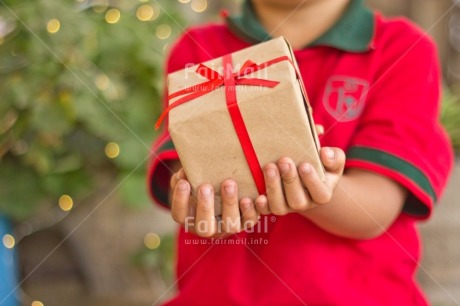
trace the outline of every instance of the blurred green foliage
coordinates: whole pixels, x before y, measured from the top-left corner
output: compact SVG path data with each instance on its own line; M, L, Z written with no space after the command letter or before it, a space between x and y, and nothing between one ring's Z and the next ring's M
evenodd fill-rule
M140 249L131 257L131 261L133 265L147 269L156 269L160 273L161 277L164 282L168 287L173 285L174 279L174 263L175 259L174 255L175 249L175 242L176 238L174 234L168 234L161 237L161 242L158 248L154 249L149 249L145 247Z
M180 16L166 14L162 9L168 12L177 12L177 1L143 2L127 0L117 2L115 7L92 5L90 1L61 0L46 0L31 1L5 0L0 7L0 211L16 219L25 219L39 210L56 204L60 195L67 194L77 200L91 193L96 183L94 174L104 171L114 174L119 182L124 181L120 188L126 203L139 207L149 202L146 195L145 168L148 161L149 147L155 135L153 124L159 113L160 99L163 90L162 79L162 68L165 50L170 41L181 29L178 23ZM120 155L112 161L105 156L104 149L108 141L119 144ZM144 17L153 12L151 20L141 21L136 15L143 4L152 7L144 12ZM172 33L159 38L155 34L159 25L169 25ZM110 9L115 16L120 12L120 18L115 24L106 21ZM53 18L59 21L58 32L52 33L57 29L56 21L49 23Z
M460 154L460 101L459 97L455 95L449 90L445 88L444 93L441 114L441 120L445 128L451 139L454 148L457 154Z

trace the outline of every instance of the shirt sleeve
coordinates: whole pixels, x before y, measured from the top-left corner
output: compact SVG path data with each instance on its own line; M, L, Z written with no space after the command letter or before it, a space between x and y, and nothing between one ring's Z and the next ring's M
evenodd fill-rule
M419 218L427 218L430 214L434 204L441 196L453 164L453 154L450 142L439 121L440 93L440 74L436 49L431 40L420 34L416 40L407 43L407 48L396 50L389 45L386 47L384 58L380 63L368 93L368 100L357 131L346 153L347 157L346 168L355 167L373 171L392 179L406 188L410 192L403 211Z
M165 208L169 208L168 200L170 179L172 175L171 162L178 160L178 155L175 149L167 129L168 123L168 118L164 119L160 135L152 145L151 153L152 157L148 171L148 175L147 179L149 192L154 202ZM186 31L178 40L174 45L171 50L166 63L166 73L170 73L185 68L187 64L195 64L196 58L194 51L196 48L196 43L190 31ZM167 89L163 97L163 108L167 107Z

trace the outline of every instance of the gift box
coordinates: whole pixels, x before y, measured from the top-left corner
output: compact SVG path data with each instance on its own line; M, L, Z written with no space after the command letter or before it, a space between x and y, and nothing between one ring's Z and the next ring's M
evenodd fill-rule
M232 178L238 183L239 197L250 197L254 199L259 195L266 192L263 176L262 167L268 163L273 162L284 156L291 157L298 166L302 162L310 162L324 181L324 171L319 156L320 147L306 94L291 47L285 39L280 37L201 64L192 66L168 75L169 106L162 115L161 119L169 114L169 132L178 154L183 168L192 187L192 194L196 195L197 188L204 183L213 184L215 192L215 213L220 216L221 210L220 185L225 179Z

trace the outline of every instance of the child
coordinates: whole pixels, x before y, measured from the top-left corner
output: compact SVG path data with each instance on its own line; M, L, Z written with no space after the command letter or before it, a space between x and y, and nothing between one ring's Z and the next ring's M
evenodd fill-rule
M154 146L155 158L151 166L149 177L152 195L157 202L170 209L174 219L183 226L179 229L177 263L178 294L168 305L428 305L413 278L419 262L420 245L415 221L428 218L445 185L451 169L453 157L449 142L438 121L440 78L435 46L427 36L405 19L386 19L366 9L361 0L245 0L242 16L226 18L226 24L213 24L190 29L181 37L172 50L167 67L167 73L185 68L186 64L203 62L277 36L285 36L293 47L314 113L315 122L324 126L325 131L320 140L323 147L320 155L327 173L324 184L309 164L303 162L297 169L289 155L263 167L268 192L255 199L244 198L238 201L238 183L228 179L222 183L223 211L220 227L214 216L212 187L208 185L200 186L196 202L190 196L190 187L177 159L177 155L166 130ZM244 229L261 218L252 231Z

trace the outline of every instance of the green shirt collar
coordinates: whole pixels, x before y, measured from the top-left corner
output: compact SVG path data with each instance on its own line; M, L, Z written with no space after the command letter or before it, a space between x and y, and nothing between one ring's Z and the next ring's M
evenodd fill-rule
M364 52L369 50L374 34L374 14L369 9L365 7L362 0L351 0L349 6L339 21L321 36L306 47L317 46L328 46L351 52ZM266 31L262 25L257 19L254 10L250 1L246 0L243 6L242 14L238 16L228 16L227 21L229 28L239 36L252 43L257 43L271 39L270 35Z

